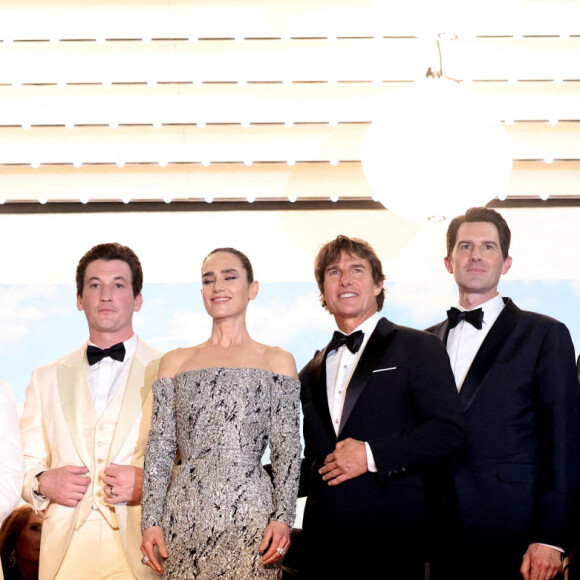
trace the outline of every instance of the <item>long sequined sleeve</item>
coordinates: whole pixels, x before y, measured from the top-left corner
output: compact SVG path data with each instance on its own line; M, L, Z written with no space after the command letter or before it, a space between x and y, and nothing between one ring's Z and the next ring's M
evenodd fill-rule
M176 425L174 405L174 386L172 378L162 378L155 381L153 385L153 406L152 423L148 440L144 464L141 527L143 532L148 527L161 525L163 511L167 490L170 482L177 450L176 435Z
M295 519L301 459L300 428L299 421L300 399L300 380L281 375L273 375L273 381L271 399L271 431L269 440L274 487L274 511L271 519L281 521L292 528Z

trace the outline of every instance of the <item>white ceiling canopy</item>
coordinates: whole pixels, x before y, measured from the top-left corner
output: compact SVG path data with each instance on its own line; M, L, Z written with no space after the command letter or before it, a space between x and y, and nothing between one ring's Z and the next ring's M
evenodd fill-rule
M442 31L458 34L457 40L443 44L445 73L458 80L466 91L492 106L505 129L513 159L513 170L505 191L508 203L532 200L580 200L580 3L566 0L504 2L489 1L485 11L471 12L466 2L431 2L421 7L414 1L386 5L387 17L377 17L378 9L370 1L232 0L218 3L209 1L61 0L3 0L0 11L0 202L57 205L60 201L91 205L96 201L122 203L187 201L203 205L209 202L294 202L371 202L373 193L361 167L364 136L372 120L373 102L395 100L435 62L434 44L423 24L440 20L450 6L452 25Z

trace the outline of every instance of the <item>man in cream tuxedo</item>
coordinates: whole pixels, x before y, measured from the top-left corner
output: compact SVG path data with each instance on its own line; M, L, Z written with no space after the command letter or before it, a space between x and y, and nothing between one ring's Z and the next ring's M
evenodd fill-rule
M371 246L362 240L339 236L323 246L316 257L315 272L323 306L333 315L339 330L328 345L317 353L301 372L305 449L305 472L307 497L301 541L304 552L302 570L305 578L377 578L395 580L423 580L429 556L428 547L432 533L432 517L437 509L437 495L431 475L437 463L459 449L463 443L463 419L447 354L436 338L423 332L396 325L379 314L384 301L382 264Z
M89 326L89 342L54 363L35 369L27 389L21 424L25 461L23 498L37 510L46 509L41 546L39 580L153 579L159 577L152 569L141 564L140 504L143 460L150 423L152 404L151 386L156 377L159 354L133 333L132 315L141 308L143 275L138 258L130 248L113 243L94 246L79 262L76 275L78 309L84 312Z

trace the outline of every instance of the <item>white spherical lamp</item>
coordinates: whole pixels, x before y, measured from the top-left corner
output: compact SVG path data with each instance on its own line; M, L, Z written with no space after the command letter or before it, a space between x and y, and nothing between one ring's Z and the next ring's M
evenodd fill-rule
M454 80L442 77L417 81L397 99L382 103L365 137L362 154L362 168L373 192L373 197L391 211L413 221L439 220L454 217L470 207L483 205L503 193L511 172L512 160L508 141L503 125L490 114L480 100Z

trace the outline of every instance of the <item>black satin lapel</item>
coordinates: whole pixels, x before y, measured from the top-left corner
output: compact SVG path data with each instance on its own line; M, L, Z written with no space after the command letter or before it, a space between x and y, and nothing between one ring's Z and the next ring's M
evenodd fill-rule
M314 356L311 366L311 374L310 379L312 398L314 404L324 426L335 436L335 434L329 409L328 402L326 379L326 355L327 349L325 348Z
M464 411L468 409L482 386L498 355L506 341L506 337L513 331L515 327L520 314L519 308L512 302L508 299L507 303L483 342L469 370L459 393L459 397Z
M446 345L450 329L449 326L449 320L444 320L446 321L442 322L437 330L436 335L442 342Z
M450 329L448 320L445 320L440 323L432 326L424 330L438 337L446 345Z
M340 424L339 435L347 421L359 397L372 374L379 366L379 364L387 349L390 342L395 334L395 325L383 317L377 325L367 344L350 381L346 392Z

